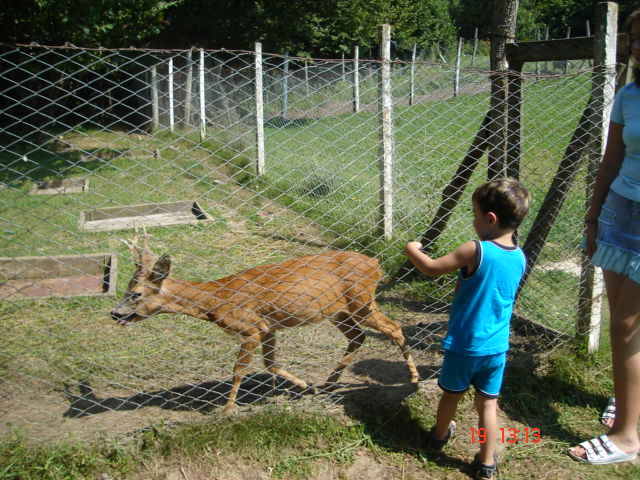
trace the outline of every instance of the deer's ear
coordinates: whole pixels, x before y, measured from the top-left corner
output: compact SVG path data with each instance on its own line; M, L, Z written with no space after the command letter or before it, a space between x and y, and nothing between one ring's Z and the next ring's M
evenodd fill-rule
M166 278L167 278L170 272L171 262L170 256L167 254L163 254L155 263L150 273L150 280L154 283L158 283L162 282Z

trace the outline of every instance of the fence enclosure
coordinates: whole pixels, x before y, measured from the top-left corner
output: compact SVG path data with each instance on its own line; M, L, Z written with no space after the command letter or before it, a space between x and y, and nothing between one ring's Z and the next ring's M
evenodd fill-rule
M99 431L124 432L158 420L157 406L163 419L182 419L225 404L239 343L213 324L179 315L161 315L121 329L109 316L136 269L124 240L132 241L135 227L147 226L153 252L171 254L171 276L204 283L256 266L333 249L358 251L378 258L387 276L377 298L384 312L400 324L418 365L440 365L439 343L446 330L446 315L455 284L455 275L432 281L406 274L403 243L421 237L436 256L473 237L469 194L486 179L488 166L482 162L490 101L491 71L412 60L407 62L361 58L356 48L353 60L300 59L263 53L259 43L254 51L188 51L116 50L29 46L4 47L0 55L0 104L3 120L0 183L2 237L0 267L0 314L5 332L0 343L0 411L4 419L3 434L17 427L50 439L62 435L93 436ZM610 96L603 93L610 84L611 49L608 54L565 74L550 74L532 70L504 73L512 86L505 104L518 112L518 174L534 196L532 211L518 234L535 257L517 304L513 338L514 352L546 352L596 327L580 299L591 298L592 275L580 251L584 210L597 156ZM326 321L303 328L286 329L278 333L278 361L305 381L321 383L342 355L346 339ZM396 346L372 334L341 379L348 385L369 382L395 384L409 381ZM238 395L239 404L266 402L291 388L283 378L276 380L254 359ZM551 201L555 222L544 222ZM339 391L321 398L339 402ZM578 140L580 155L571 155Z

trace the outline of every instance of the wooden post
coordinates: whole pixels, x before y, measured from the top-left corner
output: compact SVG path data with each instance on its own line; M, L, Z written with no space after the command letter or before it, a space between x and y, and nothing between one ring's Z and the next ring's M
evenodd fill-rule
M459 36L458 43L456 57L454 78L453 95L455 97L457 97L459 93L460 68L463 42L463 38Z
M288 82L289 60L289 52L285 52L283 67L282 86L282 117L286 118L288 114Z
M200 140L203 141L206 137L206 112L205 108L206 104L205 97L205 68L204 61L205 63L204 49L200 49L199 74L199 88L200 110Z
M264 112L263 89L262 47L261 42L255 42L255 88L256 110L256 145L257 151L256 172L259 177L265 173L265 150L264 127Z
M359 46L356 45L354 48L353 75L353 112L357 114L360 110L360 100L359 77Z
M593 185L600 161L604 153L606 138L609 126L609 119L615 91L615 70L611 66L616 64L618 8L618 4L614 2L604 2L599 5L599 21L594 44L594 71L592 79L592 98L594 109L593 146L588 164L587 187L587 207L593 193ZM603 280L601 270L595 270L589 258L583 253L581 259L580 293L576 323L576 334L582 342L586 342L588 351L591 353L599 349L600 326L602 317Z
M505 176L507 172L508 159L507 154L507 133L508 113L507 109L508 87L508 64L506 56L506 44L514 42L518 2L517 0L496 0L494 4L493 29L493 34L491 42L491 66L492 76L491 80L490 117L489 127L492 131L489 138L491 146L488 157L488 169L487 176L489 180Z
M474 31L474 43L471 64L472 68L475 64L475 58L477 53L478 41L478 28L476 27Z
M157 66L153 65L151 68L151 87L152 109L152 131L154 132L158 130L159 126L159 100L158 95L157 72Z
M391 60L390 56L391 36L391 26L383 23L381 34L381 59L382 63L380 71L380 99L379 103L380 125L380 152L379 156L380 170L380 211L382 222L382 232L386 240L392 239L393 231L393 159L394 149L393 126L393 108L391 82Z
M173 133L175 129L174 106L174 76L173 61L173 57L170 57L168 63L168 82L169 104L169 120L170 132Z
M412 55L410 71L410 92L409 105L415 105L415 84L416 54L417 44L414 43L412 51Z
M341 56L341 66L342 78L342 82L346 82L346 75L345 60L345 56L344 51Z
M183 124L184 128L188 128L191 124L190 122L191 118L192 96L193 70L193 62L192 55L194 49L190 48L187 54L187 76L185 90L184 111L184 115Z
M521 147L522 142L521 127L522 86L522 63L509 64L508 83L507 112L507 161L506 174L508 177L520 179Z

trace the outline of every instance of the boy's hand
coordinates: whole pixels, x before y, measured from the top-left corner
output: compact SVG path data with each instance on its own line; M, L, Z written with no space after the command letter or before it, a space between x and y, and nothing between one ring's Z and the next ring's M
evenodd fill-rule
M412 241L412 242L407 243L406 248L405 246L406 251L413 250L418 250L420 251L423 247L423 246L420 242L416 241Z
M463 267L471 268L475 266L476 245L474 241L468 241L457 248L452 252L436 259L432 258L421 250L424 246L419 242L411 242L407 243L405 250L410 260L417 269L428 276L437 276L455 271Z

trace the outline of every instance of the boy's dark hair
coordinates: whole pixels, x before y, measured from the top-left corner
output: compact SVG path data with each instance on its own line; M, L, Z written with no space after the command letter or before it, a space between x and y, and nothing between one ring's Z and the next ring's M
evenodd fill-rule
M495 213L501 228L515 230L520 224L528 212L530 201L530 195L528 191L518 180L511 178L501 178L486 183L477 188L473 193L472 200L479 208L484 213L491 212Z

